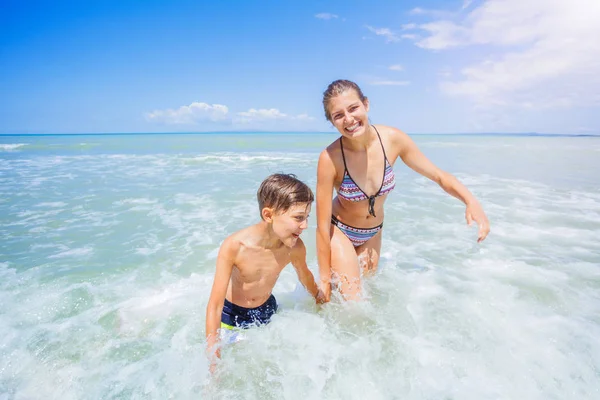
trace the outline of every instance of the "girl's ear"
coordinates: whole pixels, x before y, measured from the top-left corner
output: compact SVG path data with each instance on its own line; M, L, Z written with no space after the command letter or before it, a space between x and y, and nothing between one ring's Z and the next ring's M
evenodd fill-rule
M261 215L264 221L271 223L272 221L273 216L274 212L272 208L268 207L264 207L261 212Z
M369 111L369 102L368 98L365 97L364 101L363 102L364 105L367 112Z

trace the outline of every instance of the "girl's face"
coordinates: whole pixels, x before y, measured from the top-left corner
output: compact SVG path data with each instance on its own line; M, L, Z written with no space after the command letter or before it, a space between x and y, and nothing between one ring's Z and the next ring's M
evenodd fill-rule
M366 132L369 126L368 117L369 104L366 98L363 104L355 90L349 89L330 99L328 107L331 122L343 136L350 138L361 136Z

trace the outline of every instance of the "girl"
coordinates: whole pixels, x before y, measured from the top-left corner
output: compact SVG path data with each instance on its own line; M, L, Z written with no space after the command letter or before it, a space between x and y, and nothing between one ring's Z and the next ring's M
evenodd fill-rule
M317 175L317 249L322 291L329 302L332 280L337 283L337 288L345 299L359 299L361 294L361 273L375 273L379 259L384 213L383 205L388 195L394 188L396 183L393 166L398 158L415 171L439 184L446 192L462 201L466 206L466 220L469 225L474 221L479 225L478 242L484 241L490 230L488 220L481 206L468 189L450 174L439 169L423 155L409 136L396 128L380 125L370 125L368 117L369 102L356 83L346 80L337 80L329 85L323 96L323 105L327 119L337 128L341 135L320 154ZM332 201L332 193L335 188L337 195Z

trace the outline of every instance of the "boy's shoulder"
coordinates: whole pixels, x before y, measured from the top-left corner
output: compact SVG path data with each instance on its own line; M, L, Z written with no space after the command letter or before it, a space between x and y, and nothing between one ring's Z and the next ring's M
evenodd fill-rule
M306 249L305 245L303 241L299 236L295 244L292 248L292 251L306 251Z
M301 238L298 238L296 242L292 248L290 250L290 254L291 258L293 261L299 259L305 259L306 257L306 248Z
M241 242L235 237L235 233L226 238L221 244L219 250L219 258L223 257L226 259L230 260L230 262L235 263L238 254L241 247Z
M241 246L250 235L251 230L252 226L246 227L235 232L231 234L224 240L222 245L233 246L237 247Z
M221 247L226 247L232 250L239 251L242 247L246 247L251 246L252 238L256 238L256 225L251 225L229 235L222 243Z

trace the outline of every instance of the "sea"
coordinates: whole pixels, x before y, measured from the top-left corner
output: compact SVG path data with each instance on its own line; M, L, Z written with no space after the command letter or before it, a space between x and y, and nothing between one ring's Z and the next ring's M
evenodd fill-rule
M261 181L272 172L294 173L314 190L319 152L339 136L332 133L257 133L0 136L0 400L59 399L453 399L600 399L600 137L525 135L412 135L422 152L439 167L455 175L479 200L490 219L491 233L483 243L477 243L477 228L466 226L463 204L398 160L395 165L397 187L387 200L380 267L378 273L364 280L365 301L345 303L335 296L331 303L318 307L299 282L292 266L285 267L273 292L281 306L270 324L247 330L244 340L224 348L217 372L211 376L205 354L205 309L211 288L219 246L228 235L260 220L256 192ZM317 276L315 207L304 235L309 269Z

